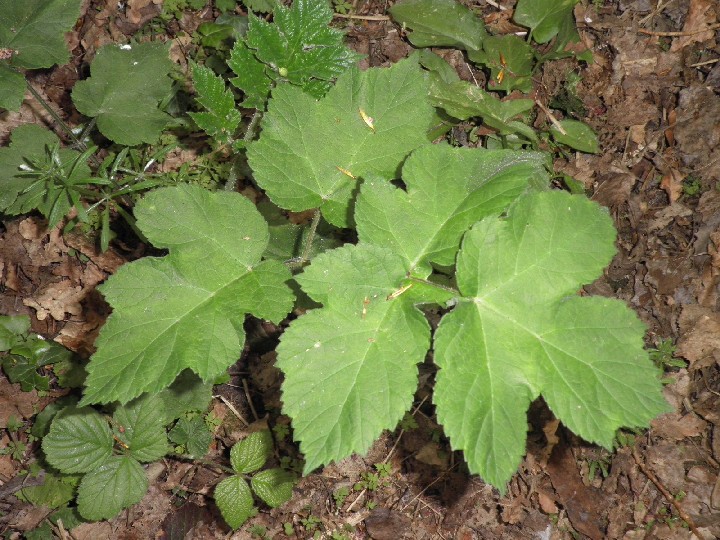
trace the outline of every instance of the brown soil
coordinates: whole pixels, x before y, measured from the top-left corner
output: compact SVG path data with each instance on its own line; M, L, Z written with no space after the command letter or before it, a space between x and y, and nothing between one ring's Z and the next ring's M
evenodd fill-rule
M618 254L601 280L586 288L588 293L620 298L633 307L648 326L648 346L670 338L688 367L669 370L665 395L674 409L613 454L579 440L560 426L541 402L534 405L529 416L528 453L505 495L465 472L461 454L451 452L430 406L428 382L420 385L414 415L418 428L385 434L365 457L352 457L299 480L292 501L276 510L265 508L237 533L227 529L209 496L221 477L215 468L169 460L150 466L151 488L144 500L109 522L85 524L69 532L56 529L58 538L90 539L105 538L261 538L256 527L264 526L267 538L372 538L377 540L412 539L683 539L720 537L720 60L717 25L720 8L715 0L616 0L607 2L581 2L574 11L584 44L593 50L595 62L587 66L571 60L548 62L536 78L536 96L546 104L562 97L569 72L579 74L577 117L593 126L600 135L602 151L598 155L568 154L555 167L581 181L593 200L607 207L618 227ZM43 221L33 216L4 221L0 243L0 314L30 314L34 330L87 356L109 309L94 287L126 261L142 256L144 245L117 242L103 255L86 238L47 230ZM87 66L99 46L114 41L124 42L157 14L163 0L85 1L82 18L67 39L74 59L66 66L31 74L31 83L71 125L78 120L68 97L75 82L87 75ZM207 459L225 463L228 447L251 430L238 417L287 424L289 419L263 413L278 410L280 375L273 366L272 342L281 331L272 325L248 323L251 351L232 369L232 384L218 388L212 411L223 421ZM22 503L10 494L22 479L20 472L36 459L37 443L31 443L22 461L0 454L0 531L12 539L41 524L50 510ZM377 66L396 61L412 51L398 27L390 21L339 18L353 47L367 56L366 65ZM12 415L28 421L54 397L22 392L0 375L0 429ZM214 14L208 8L173 22L166 28L175 61L185 69L187 35ZM19 113L0 113L0 140L17 125L33 121L56 127L37 102L28 97ZM514 0L470 2L496 32L516 31L508 22ZM392 473L374 490L355 489L355 484L381 461L392 465ZM465 78L482 80L457 51L441 51ZM355 5L357 15L383 15L388 5L372 1ZM297 457L297 450L287 439L279 442L278 455ZM1 429L0 449L10 441L9 431ZM432 378L429 369L421 370L421 382ZM540 116L535 126L545 125L547 118Z

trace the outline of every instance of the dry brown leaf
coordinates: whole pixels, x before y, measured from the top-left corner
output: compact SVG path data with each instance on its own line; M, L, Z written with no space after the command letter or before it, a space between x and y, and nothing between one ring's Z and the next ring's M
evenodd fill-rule
M718 15L716 11L717 7L717 0L691 0L687 16L684 23L682 32L687 35L683 35L674 40L671 47L671 52L676 52L693 43L712 40L715 32L711 29L707 31L703 32L704 28L717 22Z
M653 435L662 437L666 439L681 440L687 437L692 437L700 435L707 429L708 423L697 415L690 413L683 415L676 413L669 413L661 416L652 421Z
M20 384L11 384L5 377L0 377L0 429L6 428L9 419L12 417L19 420L24 420L33 416L36 412L36 408L39 408L42 400L38 395L36 390L25 392L21 391Z
M660 186L667 194L671 204L676 202L682 194L683 186L683 181L686 176L676 169L671 169L663 175Z
M553 498L545 492L541 490L538 490L538 501L541 508L544 513L549 514L557 514L559 511L557 506Z
M697 369L710 366L715 363L720 363L720 314L709 309L696 305L685 305L679 319L680 335L677 346L677 355L681 356L690 362L690 369Z

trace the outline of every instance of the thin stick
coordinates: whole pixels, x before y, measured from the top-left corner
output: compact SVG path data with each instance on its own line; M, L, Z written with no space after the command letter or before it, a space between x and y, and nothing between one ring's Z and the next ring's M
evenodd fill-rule
M536 105L541 108L551 122L559 131L563 135L567 135L566 131L548 108L536 98L535 103Z
M243 386L247 402L256 421L259 419L257 412L254 406L250 394L247 379L243 378L242 381Z
M690 66L688 67L699 67L720 62L720 58L716 58L716 59L709 60L688 65Z
M221 399L224 403L246 427L249 427L250 423L246 421L240 413L223 395L217 395L213 397Z
M87 149L84 143L76 137L72 130L49 105L45 99L36 91L29 81L26 81L27 87L35 98L41 105L52 117L58 124L68 135L73 141L76 146L83 151Z
M492 0L485 0L486 3L496 8L497 9L502 10L504 11L508 9L508 8L498 4L498 3Z
M706 27L702 29L696 30L690 32L678 31L653 31L642 29L638 29L638 32L644 34L654 36L667 37L690 36L720 28L720 23L717 23Z
M334 12L333 17L337 18L352 19L360 20L379 21L389 21L392 19L388 16L382 15L356 15L335 13Z
M635 462L646 477L651 481L667 500L675 509L680 517L688 526L692 532L698 539L702 539L703 537L699 531L691 518L680 504L665 487L655 475L655 474L646 467L637 454L637 447L632 447L632 454Z

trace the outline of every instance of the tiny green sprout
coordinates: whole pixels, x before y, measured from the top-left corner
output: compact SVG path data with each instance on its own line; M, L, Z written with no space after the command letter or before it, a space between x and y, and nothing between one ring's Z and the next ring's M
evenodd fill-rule
M290 536L294 535L295 533L294 527L292 523L293 522L284 522L283 525L283 531L285 535Z
M386 478L390 476L392 472L392 465L388 463L377 463L373 465L378 472L380 480Z
M287 77L289 72L288 73L288 69L284 67L280 67L278 70L279 75L282 77Z
M6 427L9 431L14 432L18 431L22 428L23 424L22 420L15 415L11 415L7 421Z
M699 195L702 191L702 187L700 179L693 175L689 175L683 182L682 189L684 195L691 197Z
M254 525L249 528L250 533L253 537L257 537L263 539L267 537L267 530L264 526L260 525Z
M337 507L339 508L342 507L345 501L350 493L350 487L345 486L338 489L333 492L333 498Z
M276 439L281 440L285 439L289 434L289 428L287 424L276 424L272 429L275 435Z
M405 431L409 431L418 428L418 424L414 417L408 411L404 416L399 425L400 428Z

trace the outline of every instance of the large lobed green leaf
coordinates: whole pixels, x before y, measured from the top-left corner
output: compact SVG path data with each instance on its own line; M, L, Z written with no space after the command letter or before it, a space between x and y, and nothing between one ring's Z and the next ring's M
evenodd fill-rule
M392 178L396 176L403 161L412 150L428 142L425 134L435 116L427 98L427 84L416 61L405 60L388 69L374 68L361 72L354 68L339 77L337 83L322 100L317 101L296 87L286 85L274 89L259 140L249 147L248 158L256 179L274 203L284 208L297 211L320 207L327 221L338 226L348 226L351 222L351 202L358 185L358 178L371 174ZM372 119L370 127L363 118L363 114Z
M9 63L18 68L31 69L52 67L53 65L66 63L70 57L65 45L64 34L72 29L80 14L81 0L0 0L0 47L16 51Z
M513 206L507 219L489 217L479 222L465 237L457 261L457 281L462 296L454 310L443 318L435 335L435 360L440 368L435 389L436 412L454 449L463 449L470 470L502 489L519 464L525 445L526 411L532 400L541 394L553 411L572 431L588 440L610 448L617 428L646 426L650 419L666 410L657 371L643 348L644 327L633 312L618 300L576 297L576 290L597 278L615 254L613 221L600 207L585 198L560 192L547 192L524 196Z
M309 472L319 466L355 453L364 453L383 430L394 428L411 405L417 382L417 364L422 361L429 346L430 333L427 321L405 296L387 299L400 286L409 268L402 258L385 248L365 244L356 246L349 245L318 255L298 280L305 291L315 300L326 306L310 312L293 322L283 335L278 350L278 366L285 374L283 389L284 410L293 420L294 434L305 457L305 471Z
M91 65L91 77L74 85L72 96L76 108L84 115L97 118L97 125L102 134L117 143L129 146L155 142L171 117L159 109L159 102L170 95L172 82L169 76L173 64L168 55L169 45L153 42L140 44L106 45L99 49Z
M98 349L88 365L87 389L82 403L120 401L124 403L146 391L156 392L168 386L182 370L189 368L206 381L211 381L239 357L244 343L243 321L247 313L278 322L291 310L293 295L285 283L290 277L289 271L280 263L273 261L259 262L269 238L266 224L251 202L238 194L224 192L212 193L194 185L157 189L144 198L135 208L139 228L156 247L170 250L168 255L160 258L148 257L124 266L100 288L114 309L96 343Z

